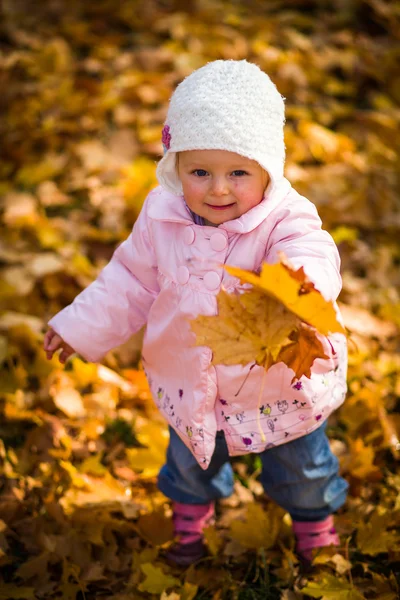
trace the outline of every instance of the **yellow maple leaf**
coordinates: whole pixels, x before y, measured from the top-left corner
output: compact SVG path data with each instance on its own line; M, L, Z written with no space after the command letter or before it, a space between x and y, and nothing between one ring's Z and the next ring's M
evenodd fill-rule
M98 380L98 365L91 363L86 363L81 359L79 357L75 357L71 364L72 368L72 377L77 386L83 388L87 386L95 384Z
M102 458L102 454L97 454L87 457L83 462L78 469L80 473L88 473L94 476L99 477L105 475L108 471L106 467L101 462Z
M197 345L208 345L213 351L212 364L236 365L254 362L264 366L267 371L272 364L283 362L294 371L294 380L304 375L310 378L312 364L316 358L328 358L324 353L322 344L316 336L315 330L304 324L280 302L255 289L242 294L229 294L222 290L217 296L218 316L200 316L191 322L192 329L197 336Z
M70 461L64 460L59 460L59 465L69 476L71 480L71 483L74 488L81 489L90 490L90 483L88 479L84 476L79 474L78 470Z
M358 528L357 535L357 549L363 553L374 556L380 553L385 553L394 548L398 549L398 536L394 530L390 530L389 528L391 524L391 515L387 513L385 514L374 513L366 524Z
M264 293L283 303L286 308L308 324L314 327L321 333L325 335L336 332L345 333L344 329L337 319L336 312L332 302L327 301L307 278L302 268L295 270L286 263L282 262L271 265L264 263L260 275L231 266L224 266L231 275L238 277L242 281L251 284Z
M180 586L180 580L164 573L161 568L156 567L150 563L146 563L141 565L141 569L147 578L138 586L139 591L148 592L154 594L160 594L170 587Z
M337 575L331 574L324 574L317 579L317 581L309 581L305 587L301 588L301 592L315 598L322 598L325 600L365 600L365 598L353 585L353 583L347 580L338 578Z
M197 336L197 345L207 345L213 349L213 364L224 364L228 365L245 364L252 362L268 366L276 359L283 346L291 343L289 336L294 329L300 324L299 319L285 309L283 305L272 298L267 298L256 289L244 294L229 294L222 290L217 296L218 310L218 316L199 316L191 322L192 329Z
M93 477L87 474L80 474L75 467L66 461L59 461L60 466L70 474L72 486L61 499L60 503L67 514L73 513L78 507L83 508L87 508L92 507L93 510L106 509L123 512L126 518L136 518L139 511L142 506L135 503L130 496L129 489L123 485L108 472L102 477Z
M329 546L322 549L320 548L317 549L317 553L313 559L313 564L314 566L318 564L322 565L332 563L334 566L337 574L342 575L351 570L352 566L352 563L340 554L338 553L338 549L333 546Z
M274 545L278 536L281 527L284 514L283 510L277 507L271 505L268 511L264 511L262 507L256 503L248 504L246 517L245 521L236 520L232 523L230 532L232 537L236 540L244 547L248 549L259 549L263 548L268 549Z
M139 441L145 447L137 448L127 448L126 453L130 467L134 470L140 472L142 478L150 478L155 477L158 473L160 468L165 462L166 451L169 440L169 434L167 429L156 422L148 421L140 428L136 434Z
M148 548L150 547L144 549L140 552L136 551L133 551L132 564L132 570L135 571L139 569L143 564L149 563L153 563L157 558L159 551L157 548Z
M375 481L381 479L381 472L378 466L374 465L375 453L373 446L366 446L362 438L358 438L354 440L349 439L350 454L342 458L342 468L353 476L363 480L366 479Z

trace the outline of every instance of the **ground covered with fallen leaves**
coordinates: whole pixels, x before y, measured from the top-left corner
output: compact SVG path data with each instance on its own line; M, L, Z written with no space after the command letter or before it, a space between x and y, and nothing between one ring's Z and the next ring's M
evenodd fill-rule
M4 0L0 5L0 471L0 599L75 600L160 598L164 600L266 599L393 600L399 597L400 549L400 416L400 288L399 117L400 85L399 4L388 0L310 0L226 2L222 0L98 0L94 2L56 0L34 3L23 0ZM251 59L269 73L287 100L287 175L296 189L315 201L325 225L338 243L342 259L343 289L340 299L350 344L349 393L345 404L329 421L331 443L351 488L348 502L336 519L342 547L318 553L310 572L303 574L296 559L288 515L265 497L258 481L259 462L256 456L233 460L236 479L234 497L219 504L217 524L206 532L210 556L187 570L170 567L162 556L172 537L169 504L156 488L155 480L168 440L165 424L155 409L140 364L140 335L108 355L101 365L87 364L76 356L64 369L55 358L49 363L41 347L46 320L75 297L109 260L116 245L127 236L148 191L155 185L155 161L162 155L160 136L170 94L179 81L197 67L216 58Z

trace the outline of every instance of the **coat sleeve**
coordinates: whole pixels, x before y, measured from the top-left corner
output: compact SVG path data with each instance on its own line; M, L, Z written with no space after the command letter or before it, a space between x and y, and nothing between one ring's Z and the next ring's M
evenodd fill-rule
M124 342L145 324L151 306L159 292L156 258L150 237L149 219L147 213L148 197L129 237L116 249L111 260L100 273L96 280L77 296L73 302L57 314L49 321L49 325L78 353L88 360L94 362L99 361L106 352Z
M272 264L279 262L279 253L283 252L295 269L303 267L306 274L326 300L335 301L340 293L342 284L340 273L340 259L338 250L330 234L321 228L321 220L314 205L305 198L296 193L295 201L287 205L279 216L269 238L265 258L266 262Z

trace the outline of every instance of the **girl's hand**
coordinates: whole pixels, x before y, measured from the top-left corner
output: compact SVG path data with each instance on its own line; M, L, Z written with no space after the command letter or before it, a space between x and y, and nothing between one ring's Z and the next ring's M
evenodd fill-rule
M75 350L69 345L51 328L50 328L45 335L44 340L44 349L49 360L53 357L54 352L61 348L59 359L62 364L65 364L66 360L73 354L75 353Z

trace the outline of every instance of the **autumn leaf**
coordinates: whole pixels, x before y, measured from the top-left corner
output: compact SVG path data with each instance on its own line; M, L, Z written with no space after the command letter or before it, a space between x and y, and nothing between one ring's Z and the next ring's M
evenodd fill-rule
M241 281L251 284L265 294L283 303L285 307L299 318L315 328L324 335L337 332L346 333L338 321L335 309L332 302L326 301L322 295L305 276L303 267L296 271L287 264L282 262L271 265L264 262L260 275L234 267L226 266L226 270L232 275L238 277Z
M181 595L175 592L167 593L165 591L161 594L160 599L161 600L181 600Z
M362 438L358 438L354 440L349 439L350 453L348 456L344 456L341 462L344 470L351 473L355 477L362 479L367 478L375 480L381 479L381 473L378 466L374 465L375 455L374 448L365 444Z
M144 447L140 448L127 448L126 452L129 463L132 469L141 473L141 477L146 478L150 478L157 475L161 466L164 464L169 438L168 430L157 423L147 422L137 433L137 438Z
M45 576L49 569L48 565L51 558L49 551L45 551L40 554L32 558L24 563L19 567L17 571L17 575L23 580L28 580L38 574L42 578Z
M170 541L174 538L174 532L171 518L166 517L163 510L161 509L141 515L137 524L139 532L148 543L158 546Z
M181 600L194 600L197 594L199 587L199 586L194 584L187 581L185 581L183 586L180 591L181 593Z
M67 513L74 511L76 507L86 507L95 509L102 508L116 511L120 511L128 518L132 518L136 517L142 505L135 503L130 496L129 489L107 472L104 477L92 477L89 475L80 475L77 469L65 461L60 461L61 465L70 474L72 486L64 495L60 502Z
M56 406L67 415L74 418L79 418L85 415L85 409L82 400L81 394L77 390L72 387L62 387L54 393L53 399Z
M208 345L213 351L213 364L247 364L254 361L261 365L271 364L270 357L275 360L284 345L291 343L290 334L299 325L299 320L285 309L283 305L271 298L267 298L257 291L253 291L242 295L229 294L223 290L217 295L218 309L218 315L209 317L201 315L191 322L192 329L197 336L196 345Z
M92 455L83 461L83 462L79 467L79 473L87 473L98 477L104 475L108 472L107 468L103 465L101 461L102 459L102 455Z
M144 197L156 185L155 170L155 166L154 162L143 157L130 164L121 168L121 175L120 186L128 204L136 207L138 213L140 209L137 200L140 196Z
M221 550L223 546L223 540L220 533L215 526L210 525L203 530L204 536L205 541L210 551L213 556L217 556Z
M354 151L354 141L349 137L342 134L333 132L326 128L314 123L307 123L303 121L299 126L299 134L306 140L312 154L319 160L328 162L336 158L340 158L343 153Z
M373 583L374 584L373 589L375 596L374 596L376 600L398 600L400 592L399 584L395 576L392 572L389 578L388 578L378 573L372 573Z
M84 592L86 588L86 584L80 581L80 572L81 570L79 566L68 561L64 557L63 562L63 568L61 589L63 594L63 600L76 600L77 592Z
M289 585L293 580L296 566L299 562L298 556L296 555L294 551L287 548L280 544L280 550L282 559L279 568L275 568L273 572L284 585Z
M324 600L365 600L364 596L348 581L341 579L334 575L329 574L325 574L317 581L309 581L305 587L301 588L301 592L315 598L321 598Z
M75 383L81 387L85 387L96 383L98 379L98 365L91 363L86 363L81 359L79 357L75 357L71 364L72 366L72 373Z
M191 322L192 329L197 336L196 345L208 345L213 351L212 363L230 365L254 362L268 369L272 364L283 362L295 372L293 380L304 375L310 378L312 365L316 358L328 358L325 354L321 343L317 337L314 330L304 324L279 302L255 290L239 294L229 294L223 290L217 295L218 316L200 316Z
M159 549L155 548L148 547L140 552L134 551L132 561L132 569L134 570L138 569L143 565L147 563L151 563L155 561L158 555L158 550Z
M386 387L383 383L379 384L369 381L358 389L353 388L353 393L344 405L341 411L341 418L345 424L350 437L354 440L357 439L359 430L364 427L367 422L372 421L378 424L379 418L380 408L383 404Z
M391 520L388 514L381 515L376 513L369 518L368 522L358 528L357 535L357 546L360 551L366 554L373 556L382 553L387 552L393 548L399 547L399 539L395 530L389 530L388 528Z
M250 549L271 548L275 543L281 527L283 514L282 509L270 506L268 511L264 511L260 504L252 503L247 506L246 517L244 521L240 520L234 521L231 526L231 534L232 538L238 541L244 547Z
M311 368L315 359L319 358L326 359L330 358L324 352L322 344L316 336L314 331L304 324L300 324L298 330L293 332L291 336L294 342L283 347L277 357L276 362L283 362L294 371L295 375L292 381L298 379L302 376L311 377Z
M5 195L4 200L4 209L3 221L9 226L17 228L24 226L34 226L37 222L39 218L37 210L37 202L34 196L26 193L11 192Z
M18 586L14 584L2 583L0 587L0 600L35 600L36 596L34 588L21 586Z
M198 590L198 586L186 581L183 586L179 591L179 594L175 592L168 593L164 591L160 596L160 600L193 600L196 596Z
M340 575L342 575L349 571L352 567L352 563L337 552L337 548L330 546L322 549L318 549L316 556L313 559L313 565L321 564L325 564L332 563L335 567L336 572Z
M141 569L147 578L138 586L139 591L148 592L154 594L159 594L171 587L180 586L180 581L175 577L165 574L161 568L153 566L151 563L146 563L141 565Z
M285 262L277 265L263 265L261 276L230 267L226 267L228 272L255 286L255 289L238 294L229 294L223 290L217 296L218 316L200 316L191 322L192 331L197 335L196 344L209 346L213 352L212 364L223 364L228 365L256 363L268 369L272 364L283 362L294 371L293 381L304 375L310 377L312 364L316 358L327 359L320 341L311 325L323 333L343 331L342 326L338 323L335 310L332 303L326 301L306 277L303 269L293 270ZM305 324L302 319L310 325Z

